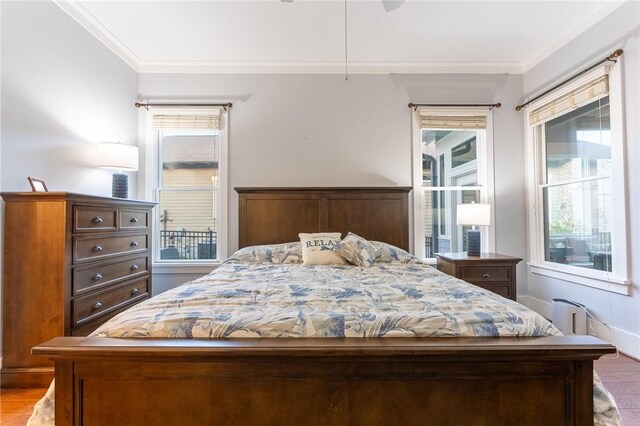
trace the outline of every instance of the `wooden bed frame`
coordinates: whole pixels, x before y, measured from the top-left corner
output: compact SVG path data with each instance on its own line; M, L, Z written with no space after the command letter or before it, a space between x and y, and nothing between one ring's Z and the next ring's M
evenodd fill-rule
M616 348L591 336L568 336L564 337L486 338L257 339L199 340L125 339L59 337L35 347L32 353L51 357L56 363L56 424L219 425L376 425L403 424L489 425L506 424L531 425L591 425L593 420L593 361ZM297 239L297 232L320 230L353 231L367 238L408 246L408 188L241 189L236 188L240 195L240 246Z

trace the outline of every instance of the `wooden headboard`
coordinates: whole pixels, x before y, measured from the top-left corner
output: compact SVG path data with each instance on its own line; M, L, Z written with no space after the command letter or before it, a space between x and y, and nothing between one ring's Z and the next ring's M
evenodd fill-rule
M407 250L409 245L408 208L408 197L411 187L303 188L257 188L235 187L236 191L239 195L239 248L254 245L282 243L299 240L298 232L340 232L345 236L350 230L366 239L385 242Z

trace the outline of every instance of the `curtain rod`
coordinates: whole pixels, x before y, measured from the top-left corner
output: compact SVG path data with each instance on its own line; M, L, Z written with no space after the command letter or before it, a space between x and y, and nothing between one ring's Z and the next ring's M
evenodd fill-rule
M226 103L208 104L193 104L185 103L187 104L159 103L145 103L135 102L135 107L138 108L143 107L148 110L150 106L151 107L222 107L225 111L234 105L230 102Z
M503 105L501 103L489 104L419 104L409 103L407 107L417 110L418 107L490 107L488 109L499 108Z
M570 77L546 91L536 96L532 99L520 105L516 106L515 110L519 111L526 106L535 101L559 88L570 82L580 76L605 63L610 61L617 62L617 58L623 54L623 49L617 49L610 55L596 63L581 71Z

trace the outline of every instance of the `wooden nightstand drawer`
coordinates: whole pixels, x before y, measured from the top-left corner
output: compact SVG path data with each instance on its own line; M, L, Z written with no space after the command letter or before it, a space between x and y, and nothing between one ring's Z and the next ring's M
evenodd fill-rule
M460 268L460 278L466 281L474 282L497 281L511 282L511 267L509 266L504 267L494 266L464 266Z
M436 253L437 261L437 269L440 271L496 293L504 297L514 300L516 299L516 265L523 259L494 253L482 253L481 256L468 256L466 252L462 253Z
M79 238L74 238L74 255L73 257L74 263L79 262L125 254L140 252L148 250L148 235L142 235L120 236L115 237L105 236L90 238L81 237Z
M510 283L499 284L487 283L473 283L480 287L493 292L506 298L515 299L511 293L511 287Z
M132 304L136 301L141 301L149 296L148 289L148 279L143 279L118 286L118 287L90 294L86 296L72 300L73 324L74 326L82 324L120 308L126 305Z
M74 232L85 232L98 231L102 232L107 231L116 231L116 224L117 208L84 206L74 206Z
M148 273L148 257L140 257L112 263L101 264L97 266L93 265L74 268L73 272L72 287L72 291L74 296L86 293L109 285L119 280L130 279L136 276Z
M149 212L146 210L120 209L120 229L125 230L130 230L145 229L145 230L149 228Z

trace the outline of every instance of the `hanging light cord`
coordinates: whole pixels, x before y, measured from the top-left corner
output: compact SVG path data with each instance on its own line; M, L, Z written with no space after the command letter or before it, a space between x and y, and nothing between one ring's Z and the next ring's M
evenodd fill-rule
M347 67L348 61L348 40L347 33L348 35L347 28L347 0L344 0L344 40L345 46L344 44L345 58L345 81L348 81L348 65Z

